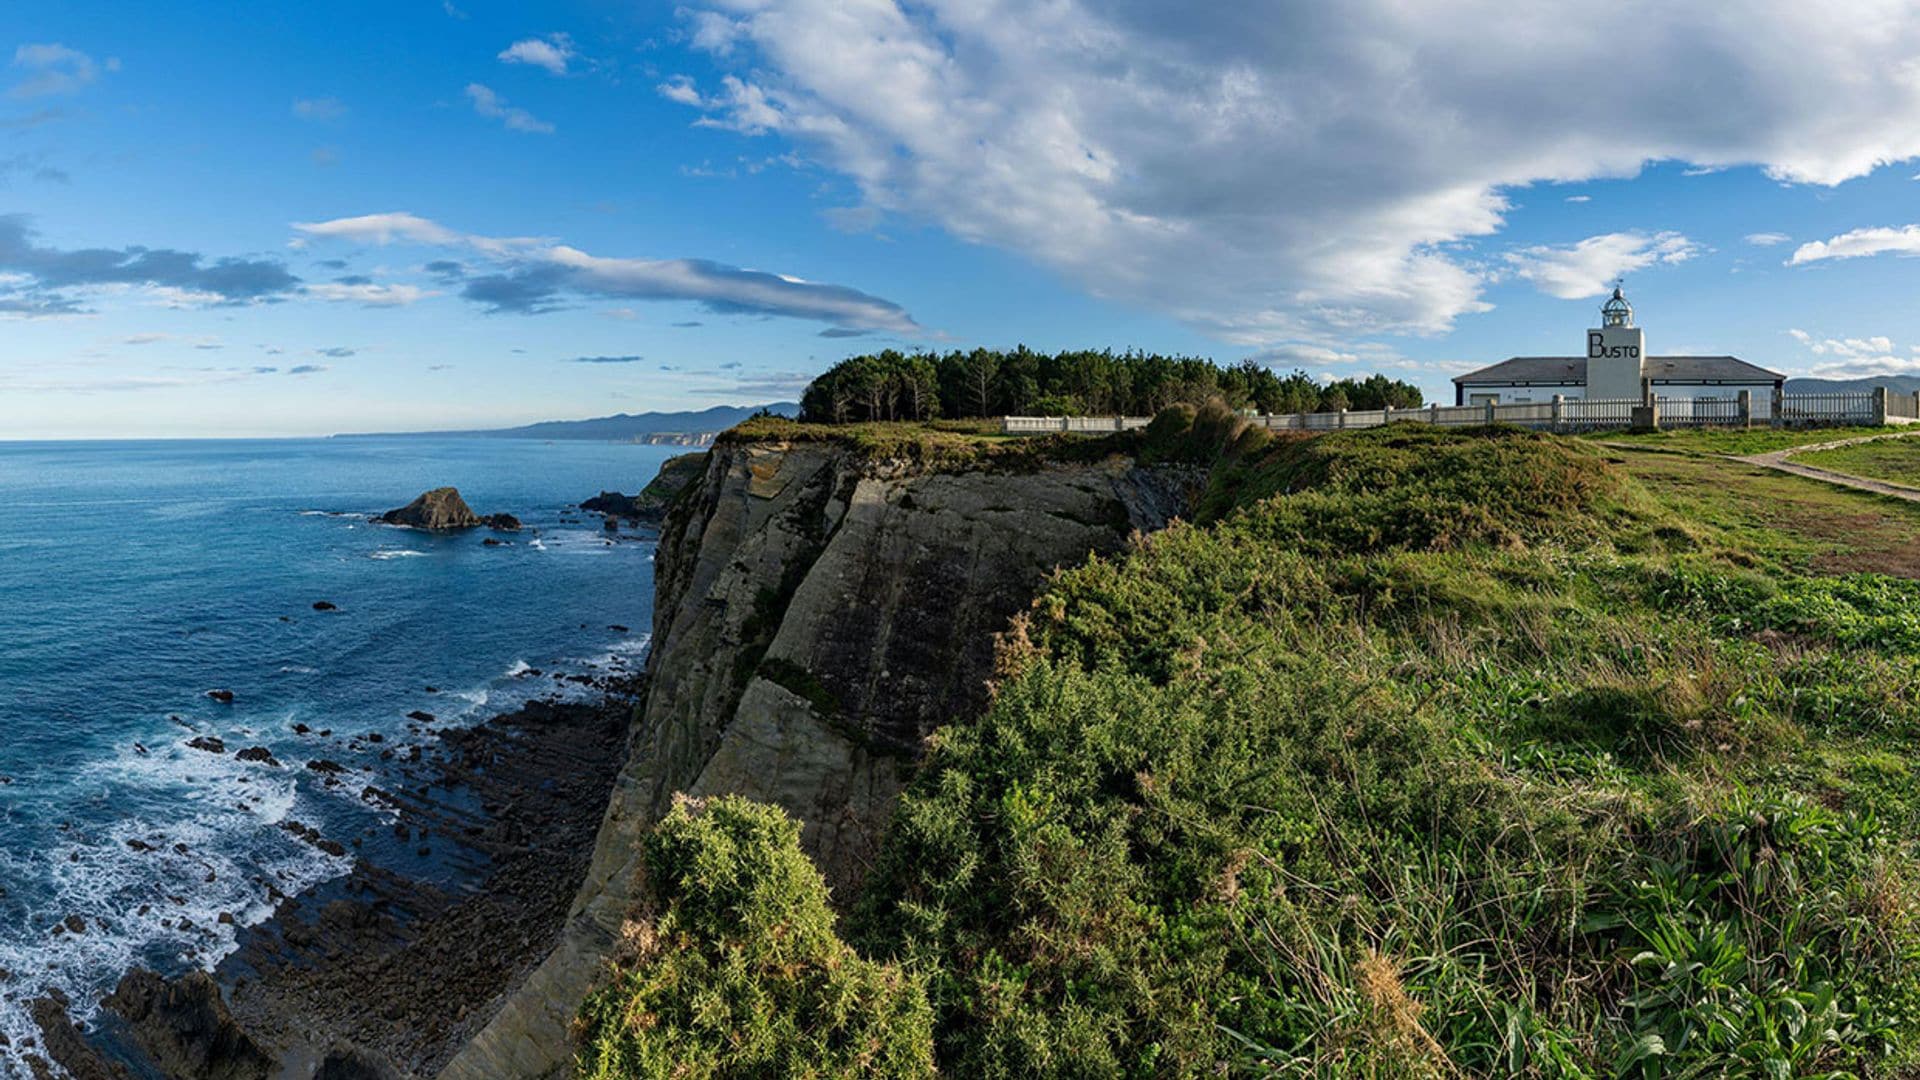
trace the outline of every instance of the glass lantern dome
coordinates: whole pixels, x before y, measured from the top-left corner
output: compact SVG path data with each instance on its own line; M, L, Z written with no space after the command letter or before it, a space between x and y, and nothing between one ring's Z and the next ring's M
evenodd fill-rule
M1615 286L1611 298L1602 306L1603 327L1609 328L1620 327L1629 327L1633 325L1633 308L1625 299L1621 287Z

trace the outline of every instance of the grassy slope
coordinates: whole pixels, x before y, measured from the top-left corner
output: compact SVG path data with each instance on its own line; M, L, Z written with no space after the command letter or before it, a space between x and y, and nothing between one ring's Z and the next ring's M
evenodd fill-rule
M1280 443L1243 435L1208 500L1207 524L1178 526L1058 578L1007 642L995 705L942 731L903 805L846 937L859 949L861 985L912 986L931 1006L934 1060L951 1075L1191 1075L1260 1070L1319 1076L1903 1075L1920 1057L1920 930L1915 924L1920 787L1908 759L1920 721L1920 584L1895 578L1808 576L1822 561L1896 562L1917 520L1876 500L1703 457L1590 449L1578 441L1510 432L1434 432L1411 426ZM1826 513L1872 520L1872 528L1811 528ZM619 1034L603 1019L589 1047ZM1772 519L1763 492L1791 505Z

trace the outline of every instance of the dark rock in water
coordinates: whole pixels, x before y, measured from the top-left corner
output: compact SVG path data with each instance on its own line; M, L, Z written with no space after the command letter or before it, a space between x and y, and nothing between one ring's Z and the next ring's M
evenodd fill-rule
M624 634L630 632L629 627L619 624L610 624L607 628L611 631Z
M78 914L70 914L63 920L63 924L68 931L77 934L85 934L87 927L86 920Z
M233 691L226 689L214 689L207 691L206 696L214 700L224 704L231 704L235 696Z
M338 610L337 605L329 601L323 600L312 603L312 609L316 611L333 611Z
M487 537L481 541L483 546L505 546L505 542L492 537Z
M376 731L370 732L366 735L366 739L370 742L375 743L379 743L384 741L384 734Z
M629 496L616 492L605 491L578 504L582 510L638 523L657 524L663 519L667 508L676 496L705 471L707 459L705 452L674 456L664 462L655 478L637 495Z
M155 850L153 846L146 843L136 838L131 838L126 841L126 845L130 850L143 853Z
M408 718L424 723L431 723L435 722L436 718L434 714L421 710L413 710L406 714Z
M338 763L327 759L316 759L308 762L306 767L310 770L323 773L342 773L347 770Z
M237 760L264 763L277 768L280 764L266 747L255 746L238 751L235 756Z
M292 730L297 734L308 734L312 729L307 725L301 722L297 722L292 725Z
M402 1080L403 1074L382 1058L361 1048L346 1046L338 1046L329 1050L313 1075L313 1080Z
M223 754L226 748L222 739L212 736L198 736L185 743L188 747L216 754Z
M619 518L609 515L604 518L603 525L604 530L610 532L616 532L620 529Z
M263 1080L271 1074L275 1063L233 1020L212 977L198 970L171 982L150 971L136 969L124 977L102 1004L128 1022L130 1033L166 1076L214 1080Z
M387 512L376 519L380 522L434 531L456 530L476 527L483 522L467 505L455 487L442 487L424 493L404 507Z
M485 516L482 520L486 526L497 531L519 531L522 526L520 521L513 515L504 513L497 513Z
M424 692L431 694L435 694L439 693L438 687L429 685L424 687Z
M70 1003L64 994L54 990L30 1003L29 1013L42 1032L42 1043L48 1057L75 1080L130 1080L131 1074L125 1066L107 1061L91 1046L72 1020L68 1011ZM37 1057L29 1057L35 1063L34 1076L52 1076ZM9 1045L4 1036L0 1036L0 1046ZM22 1045L31 1045L24 1039Z

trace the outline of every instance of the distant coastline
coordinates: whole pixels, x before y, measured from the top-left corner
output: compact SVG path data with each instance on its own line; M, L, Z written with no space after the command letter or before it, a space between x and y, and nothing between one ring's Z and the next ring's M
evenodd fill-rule
M717 406L701 411L649 412L576 420L546 421L512 428L412 432L340 433L334 438L401 438L460 437L597 441L657 445L706 446L719 433L765 410L788 417L799 414L798 402L777 402L753 405Z

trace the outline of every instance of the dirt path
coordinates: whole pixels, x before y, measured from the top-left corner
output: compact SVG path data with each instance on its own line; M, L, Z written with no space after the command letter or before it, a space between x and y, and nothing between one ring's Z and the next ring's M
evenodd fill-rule
M1907 432L1857 437L1795 447L1758 455L1735 456L1734 460L1855 489L1920 503L1920 489L1886 481L1864 478L1791 461L1791 457L1799 454L1891 438L1907 437Z

